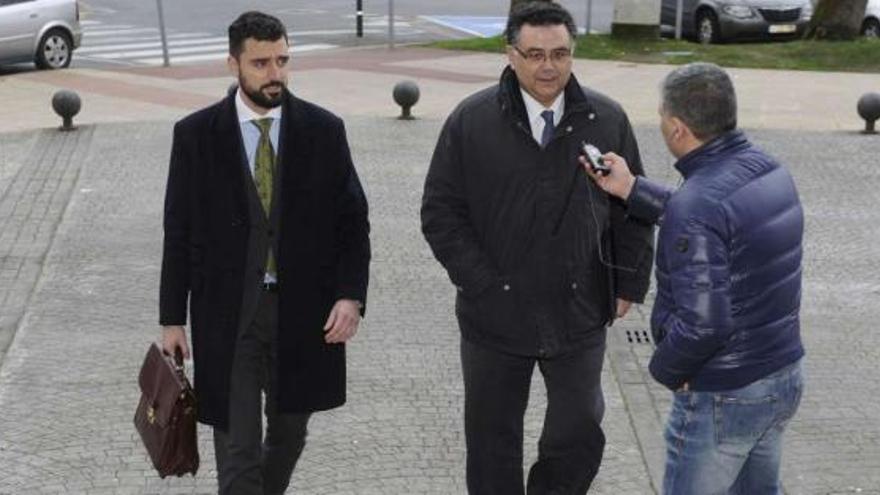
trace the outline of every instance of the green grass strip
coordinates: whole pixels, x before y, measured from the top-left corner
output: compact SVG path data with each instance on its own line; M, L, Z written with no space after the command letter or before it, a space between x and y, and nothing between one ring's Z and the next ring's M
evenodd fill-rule
M880 73L880 39L861 39L854 41L810 41L800 40L784 42L746 43L707 45L669 39L623 39L606 35L579 36L575 54L576 58L606 60L616 60L636 63L683 64L698 61L711 62L725 67L848 72ZM491 38L472 38L438 42L430 45L438 48L487 52L504 52L505 41L500 36Z

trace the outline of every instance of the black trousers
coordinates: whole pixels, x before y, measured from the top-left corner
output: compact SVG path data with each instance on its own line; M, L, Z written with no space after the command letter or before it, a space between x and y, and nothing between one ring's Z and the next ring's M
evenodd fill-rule
M527 486L529 495L565 495L586 493L599 468L605 441L600 425L604 412L604 400L601 388L601 372L605 349L604 338L599 344L579 347L549 358L528 357L508 354L462 339L461 352L465 390L465 428L467 451L467 484L470 495L521 495L525 493L523 475L523 423L529 395L532 372L536 363L543 376L547 391L548 404L538 448L538 460L530 469Z
M276 380L274 374L276 355L274 342L278 307L277 294L262 291L254 322L240 333L236 346L230 388L229 431L214 428L214 435L219 491L220 495L268 495L283 494L288 486L293 470L305 444L309 414L278 414L276 409L277 399ZM262 424L264 392L265 402L266 430L264 435Z

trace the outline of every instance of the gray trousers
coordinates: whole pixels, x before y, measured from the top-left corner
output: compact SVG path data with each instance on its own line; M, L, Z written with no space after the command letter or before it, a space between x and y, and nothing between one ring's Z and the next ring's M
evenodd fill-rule
M230 385L229 431L214 428L214 440L220 495L282 495L288 487L293 470L305 444L309 414L279 414L276 409L277 399L276 381L274 373L276 356L275 341L278 304L277 294L262 291L254 321L240 333L236 346ZM265 392L266 431L264 437L262 422L263 411L262 404Z

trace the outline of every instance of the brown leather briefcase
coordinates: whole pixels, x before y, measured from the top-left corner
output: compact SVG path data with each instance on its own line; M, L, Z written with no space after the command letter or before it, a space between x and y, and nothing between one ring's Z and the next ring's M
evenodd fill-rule
M196 474L199 464L196 431L196 401L194 393L183 371L182 358L179 354L173 358L163 353L156 343L152 343L147 353L139 375L139 384L142 395L135 414L134 423L149 454L155 468L162 478L171 475L181 476L186 473Z

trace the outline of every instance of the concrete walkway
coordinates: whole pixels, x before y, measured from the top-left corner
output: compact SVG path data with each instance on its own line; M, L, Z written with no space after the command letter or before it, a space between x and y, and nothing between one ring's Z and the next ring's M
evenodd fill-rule
M372 48L301 54L293 60L291 88L301 97L315 101L344 116L394 116L397 111L391 97L391 87L403 78L418 81L423 98L413 110L422 117L443 118L466 95L495 82L506 61L503 55L445 51L422 48L400 48L394 51ZM79 92L83 99L83 110L77 121L84 123L96 123L155 120L173 120L217 100L232 81L223 63L199 66L110 70L79 69L56 72L25 71L0 77L0 105L6 117L0 121L0 132L56 126L58 121L50 106L51 96L57 89L66 88ZM856 101L867 91L880 91L880 75L870 74L731 69L739 94L741 126L752 128L829 131L859 129L862 124L856 112ZM635 124L655 124L659 82L672 67L605 61L576 60L573 71L581 82L607 94L622 103Z

